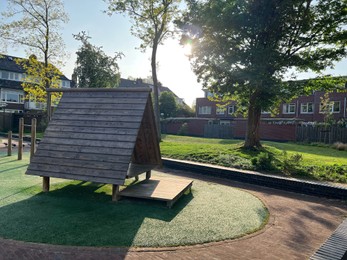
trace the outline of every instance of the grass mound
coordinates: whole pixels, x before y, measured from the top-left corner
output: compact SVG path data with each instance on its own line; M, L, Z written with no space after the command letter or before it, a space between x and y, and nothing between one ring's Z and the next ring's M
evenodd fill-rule
M192 194L183 196L171 209L166 208L164 203L144 200L130 200L124 199L117 203L111 203L111 186L78 181L68 181L52 179L51 191L45 194L41 192L41 178L23 175L28 163L28 154L25 154L24 161L17 161L15 157L0 157L1 168L0 173L0 237L11 239L43 243L67 245L102 246L123 246L152 247L186 245L236 238L255 231L263 227L268 218L268 212L261 201L249 193L221 185L194 180ZM154 173L159 175L164 173Z
M262 142L263 148L259 150L248 150L242 148L243 140L238 140L203 138L168 135L164 135L161 144L161 152L164 157L207 163L229 167L288 175L302 178L347 183L347 151L334 149L328 146L318 146L290 143L283 143L266 141Z

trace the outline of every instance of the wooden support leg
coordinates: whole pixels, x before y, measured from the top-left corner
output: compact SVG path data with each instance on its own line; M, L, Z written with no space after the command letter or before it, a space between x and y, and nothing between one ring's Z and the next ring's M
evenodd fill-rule
M31 122L31 144L30 157L30 161L31 161L34 155L36 148L36 122L37 122L36 118L33 118Z
M23 148L23 142L24 126L24 118L20 118L19 121L19 133L18 150L18 160L22 160Z
M147 171L146 174L146 180L149 180L151 177L151 171Z
M7 146L8 150L8 156L11 156L12 154L12 131L9 131L8 134L8 148Z
M43 180L43 192L49 192L50 186L50 177L45 177L44 175Z
M114 185L113 183L112 188L112 201L115 202L116 202L120 199L119 194L119 185Z

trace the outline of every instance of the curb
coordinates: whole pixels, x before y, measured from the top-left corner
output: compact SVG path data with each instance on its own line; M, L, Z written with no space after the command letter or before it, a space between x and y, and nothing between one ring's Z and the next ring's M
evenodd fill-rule
M315 182L275 176L263 174L258 172L242 170L239 169L216 166L201 163L165 158L162 159L164 167L181 170L186 170L203 175L207 175L231 180L241 182L273 188L288 191L304 194L334 199L347 200L347 188L340 186L331 185L326 183Z

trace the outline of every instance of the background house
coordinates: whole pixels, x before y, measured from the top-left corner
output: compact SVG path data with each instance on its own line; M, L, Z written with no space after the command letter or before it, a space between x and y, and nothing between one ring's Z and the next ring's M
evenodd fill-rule
M262 111L262 119L260 123L260 135L262 140L291 141L298 141L307 139L303 134L299 137L298 132L305 133L309 126L316 125L325 121L328 115L329 119L336 122L347 122L347 87L345 91L334 91L328 94L329 101L326 105L326 110L323 109L322 99L325 93L324 91L316 91L307 96L300 96L287 103L280 104L277 115L272 115L266 111ZM211 99L212 95L208 90L204 90L206 96L196 99L196 118L171 120L162 128L169 134L176 134L180 132L184 129L187 135L218 138L237 138L244 139L247 127L247 119L236 112L238 104L236 100L220 103ZM329 136L328 140L347 140L347 131L338 129L329 130L325 129L312 130L317 140L327 142L320 137L324 136ZM327 131L330 131L327 135Z
M264 111L262 113L262 119L295 120L307 122L324 122L326 114L321 101L325 93L324 91L315 91L312 95L306 96L300 96L287 103L282 103L278 109L279 113L273 116L268 112ZM215 101L211 101L209 98L210 94L209 91L205 90L205 97L196 99L196 116L199 118L209 118L217 120L221 124L225 124L230 123L232 120L244 118L241 115L236 113L237 105L237 101L232 101L223 104L223 107L219 107L218 104L222 104ZM347 92L339 92L336 91L329 93L329 102L327 110L330 112L332 119L336 121L347 119Z
M30 117L27 112L37 113L45 109L46 104L35 102L35 100L30 100L25 98L26 94L21 85L25 79L26 73L24 69L16 63L17 57L0 54L0 131L16 130L18 126L18 118L24 116L27 123L30 123ZM62 75L60 78L60 86L64 88L68 88L71 86L71 82L66 76Z
M27 110L44 110L45 104L35 102L34 100L25 100L25 94L21 85L25 79L26 75L24 69L16 63L17 57L0 54L0 105L3 109L2 113L19 113L23 112ZM65 76L63 74L60 78L61 82L60 83L62 88L70 88L71 81Z
M132 79L125 79L121 78L120 81L119 87L132 88L144 87L148 87L151 88L153 94L154 89L154 85L146 80L146 81L142 79L130 80ZM186 105L184 102L184 100L176 95L172 90L167 87L165 87L160 84L159 83L158 93L159 97L161 93L166 92L170 92L174 94L176 101L177 104L182 105Z

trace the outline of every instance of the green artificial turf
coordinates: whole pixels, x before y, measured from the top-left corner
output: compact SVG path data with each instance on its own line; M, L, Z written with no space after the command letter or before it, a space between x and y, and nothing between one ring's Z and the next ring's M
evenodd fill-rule
M251 163L252 158L259 156L260 153L268 153L272 155L273 159L273 168L264 170L265 171L279 173L307 178L332 181L347 183L347 151L341 151L328 147L289 143L284 143L263 141L263 149L256 151L242 149L243 141L241 140L213 139L170 135L164 135L161 144L161 150L162 156L171 158L195 161L237 168L253 170L257 170L255 166ZM286 163L290 157L298 154L302 156L302 160L295 162L291 162L292 166L288 167Z
M23 175L29 160L26 152L23 161L17 161L15 156L7 157L0 152L0 237L18 240L63 245L147 247L186 245L236 238L260 229L266 224L268 217L268 211L260 200L248 193L231 187L195 180L193 184L192 193L184 196L170 210L166 207L164 202L130 199L123 199L117 203L111 203L111 185L104 185L78 181L51 179L51 192L47 193L41 193L41 177ZM156 175L165 175L155 172Z

